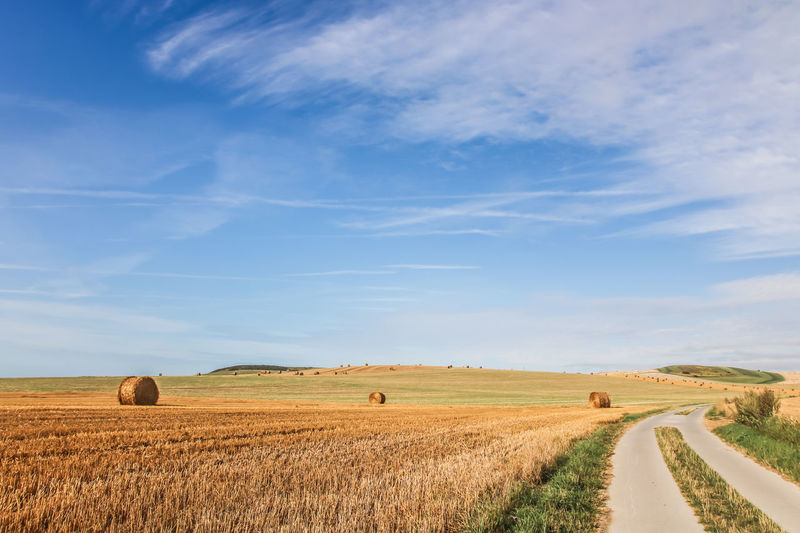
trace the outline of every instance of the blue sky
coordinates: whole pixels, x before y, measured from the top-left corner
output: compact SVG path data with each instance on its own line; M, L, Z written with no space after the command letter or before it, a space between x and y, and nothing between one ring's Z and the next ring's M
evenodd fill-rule
M499 368L578 371L641 368L688 362L800 370L800 159L800 39L800 6L792 2L285 2L101 1L85 2L4 2L0 16L0 376L187 373L247 362L322 365L373 363L471 364Z

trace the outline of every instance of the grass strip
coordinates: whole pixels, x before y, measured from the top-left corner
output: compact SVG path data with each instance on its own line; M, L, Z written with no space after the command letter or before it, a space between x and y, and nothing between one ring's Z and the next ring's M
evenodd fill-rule
M800 483L800 443L775 438L753 428L737 423L733 423L714 429L714 433L725 441L738 448L758 461L784 474L794 481Z
M625 427L630 423L665 410L658 409L646 412L625 415L620 421L603 425L589 437L576 441L568 452L557 460L545 473L541 483L520 482L511 493L510 497L501 502L495 501L484 502L475 509L462 530L466 532L583 532L596 531L599 525L604 502L605 475L615 443Z
M681 415L685 416L690 414L696 410L696 408L689 408L691 409L687 409L674 413L677 415Z
M655 430L657 440L665 460L683 495L694 509L706 531L723 533L731 531L761 533L782 532L779 526L727 484L722 477L702 460L699 455L686 444L680 431L672 427L660 427Z

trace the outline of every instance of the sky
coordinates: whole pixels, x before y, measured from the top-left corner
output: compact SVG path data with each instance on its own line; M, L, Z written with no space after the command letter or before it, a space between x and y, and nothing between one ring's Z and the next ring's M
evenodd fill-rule
M789 1L475 1L207 2L187 0L8 1L0 4L0 376L113 375L198 372L243 363L331 366L370 363L450 364L533 370L600 371L692 363L800 371L800 3Z

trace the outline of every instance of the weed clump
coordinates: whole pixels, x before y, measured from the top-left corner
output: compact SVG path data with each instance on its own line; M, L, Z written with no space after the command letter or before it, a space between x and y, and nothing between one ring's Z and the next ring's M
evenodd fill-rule
M766 389L759 393L752 391L747 391L744 395L734 399L734 403L736 407L735 421L744 425L754 428L759 428L763 426L767 420L774 416L780 410L780 401L772 390Z

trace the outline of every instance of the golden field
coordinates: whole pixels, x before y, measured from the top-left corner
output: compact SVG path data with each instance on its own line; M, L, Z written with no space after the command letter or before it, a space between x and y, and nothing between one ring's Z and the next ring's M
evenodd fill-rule
M587 407L494 407L390 405L379 406L163 397L159 407L113 407L108 393L39 393L3 393L0 401L0 531L152 531L175 530L220 531L450 531L459 529L478 502L502 500L519 480L537 480L544 469L576 439L590 434L599 424L619 419L625 413L644 409L591 409Z

